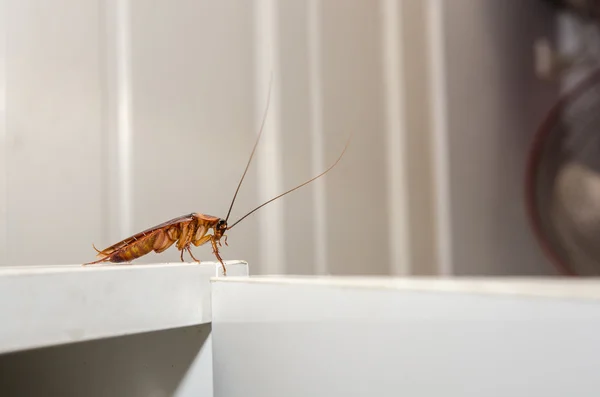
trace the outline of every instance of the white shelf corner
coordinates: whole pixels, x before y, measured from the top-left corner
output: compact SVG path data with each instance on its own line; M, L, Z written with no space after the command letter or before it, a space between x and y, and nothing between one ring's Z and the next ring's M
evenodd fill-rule
M164 263L137 265L118 265L112 264L91 266L71 265L36 266L14 266L0 267L0 316L2 323L0 330L0 354L37 348L174 328L208 323L212 320L211 305L211 278L223 276L221 265L217 262L202 262L201 264L189 263ZM228 276L249 276L248 264L243 261L225 261Z

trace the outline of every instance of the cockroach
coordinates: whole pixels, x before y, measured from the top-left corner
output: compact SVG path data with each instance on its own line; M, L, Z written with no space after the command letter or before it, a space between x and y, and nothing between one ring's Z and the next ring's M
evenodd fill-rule
M221 238L227 245L227 237L225 233L254 212L273 201L284 196L317 179L329 172L341 159L349 145L350 138L337 160L330 167L318 175L299 185L269 200L250 211L231 225L228 226L228 220L239 190L252 160L264 128L270 99L270 88L260 130L247 164L238 184L225 219L219 217L198 213L192 213L178 217L138 233L100 251L93 245L97 253L98 260L83 264L88 265L104 262L120 263L130 262L151 252L161 253L174 244L181 253L180 258L184 263L184 251L187 251L195 262L200 263L194 256L190 248L191 244L197 247L210 242L213 253L222 266L224 275L226 275L226 268L220 254L218 247L222 247ZM209 233L212 228L212 234Z

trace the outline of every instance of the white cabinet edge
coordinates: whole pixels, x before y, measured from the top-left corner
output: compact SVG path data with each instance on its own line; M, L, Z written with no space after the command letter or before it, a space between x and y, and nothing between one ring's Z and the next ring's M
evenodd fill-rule
M214 262L176 263L119 265L111 264L84 267L80 265L0 267L0 316L2 323L0 330L0 353L4 353L49 346L208 323L212 319L210 278L222 277L221 265ZM245 261L225 261L228 276L248 276L248 266Z
M527 277L392 277L332 276L253 276L251 277L233 277L213 279L212 282L223 283L266 284L293 285L305 285L318 286L326 288L362 289L369 289L440 293L450 293L522 296L544 298L600 300L600 278Z

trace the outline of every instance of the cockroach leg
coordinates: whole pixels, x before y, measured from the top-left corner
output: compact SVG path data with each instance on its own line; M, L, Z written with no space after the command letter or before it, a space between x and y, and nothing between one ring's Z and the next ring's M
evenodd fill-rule
M81 264L83 265L81 266L85 266L95 264L101 263L105 261L106 259L107 258L102 258L95 261Z
M227 275L226 272L226 268L222 259L219 253L219 251L216 244L214 239L211 240L211 241L213 249L213 253L216 257L222 266L223 272L225 277Z
M200 263L200 261L194 257L194 256L189 246L187 247L186 248L189 254L195 262Z
M223 235L224 239L224 242L226 246L228 246L227 239L227 235Z
M181 253L180 256L181 262L184 262L183 253L184 255L184 249L181 249Z

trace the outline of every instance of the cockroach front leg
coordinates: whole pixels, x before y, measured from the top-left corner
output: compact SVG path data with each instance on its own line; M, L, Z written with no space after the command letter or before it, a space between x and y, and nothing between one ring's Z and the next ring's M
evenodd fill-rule
M224 242L226 246L228 246L227 239L227 234L226 236L225 234L221 236L224 238ZM222 247L221 240L219 240L218 243L219 247Z
M220 256L219 252L215 239L211 239L211 241L213 249L213 253L221 264L223 271L225 277L226 275L226 268L222 259Z

